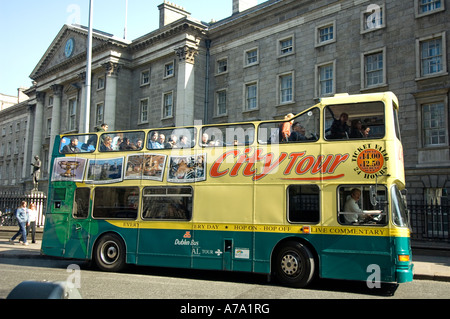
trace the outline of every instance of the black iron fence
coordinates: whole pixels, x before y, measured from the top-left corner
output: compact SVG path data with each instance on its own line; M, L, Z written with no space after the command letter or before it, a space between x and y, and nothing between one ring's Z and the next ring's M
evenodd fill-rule
M433 205L427 204L421 201L408 201L408 208L410 211L410 219L412 231L411 238L417 240L423 240L441 242L450 242L450 232L449 223L450 205Z
M36 204L37 215L36 226L43 226L45 218L44 215L46 204L46 197L44 193L40 192L31 192L30 194L26 194L13 192L0 192L0 226L13 226L17 225L17 221L14 215L16 210L20 205L21 201L26 201L28 205L32 203Z

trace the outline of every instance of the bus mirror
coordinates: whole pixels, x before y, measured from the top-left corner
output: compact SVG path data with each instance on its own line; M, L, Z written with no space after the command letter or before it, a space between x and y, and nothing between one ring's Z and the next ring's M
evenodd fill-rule
M377 187L375 185L371 185L373 186L370 186L370 201L372 205L372 206L376 206L378 204L377 195Z

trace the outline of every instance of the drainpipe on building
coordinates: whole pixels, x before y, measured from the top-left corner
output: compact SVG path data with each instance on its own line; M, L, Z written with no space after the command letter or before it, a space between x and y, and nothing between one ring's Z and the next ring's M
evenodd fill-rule
M210 61L210 52L211 40L207 39L205 40L206 50L206 66L205 87L205 93L204 114L204 123L202 124L208 124L208 117L209 97L209 81Z

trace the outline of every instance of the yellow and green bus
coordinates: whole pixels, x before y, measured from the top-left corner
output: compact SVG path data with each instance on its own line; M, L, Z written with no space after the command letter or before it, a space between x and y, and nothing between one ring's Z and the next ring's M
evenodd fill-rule
M342 94L321 99L319 103L286 120L265 121L82 134L56 135L52 159L46 218L42 247L43 255L92 260L101 270L120 271L126 264L249 272L275 275L283 285L304 288L314 277L400 283L411 281L413 268L411 257L409 219L403 191L405 187L403 155L398 119L398 100L392 92L354 95Z

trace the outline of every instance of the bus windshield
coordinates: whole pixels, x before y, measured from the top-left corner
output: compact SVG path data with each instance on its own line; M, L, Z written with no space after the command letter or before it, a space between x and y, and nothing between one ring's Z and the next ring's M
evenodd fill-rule
M392 189L391 195L393 208L392 209L393 221L395 225L402 227L408 227L409 225L406 203L405 202L402 195L397 186L393 186Z

